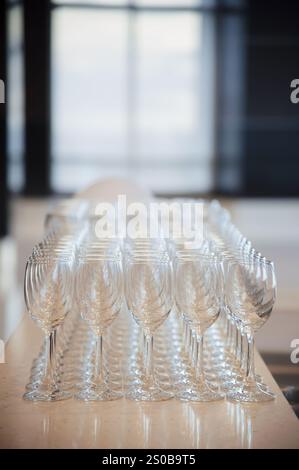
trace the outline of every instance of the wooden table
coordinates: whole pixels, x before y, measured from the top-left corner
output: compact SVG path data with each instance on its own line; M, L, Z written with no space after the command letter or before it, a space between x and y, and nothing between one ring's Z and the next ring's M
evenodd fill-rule
M245 405L230 403L226 401L206 404L192 403L183 403L175 400L159 403L138 403L122 399L118 401L88 404L72 400L54 403L35 403L25 402L22 397L33 357L37 355L41 342L40 332L26 315L8 343L6 349L6 364L0 364L0 448L7 448L206 448L299 448L299 422L258 354L257 355L257 370L278 396L276 400L270 403Z

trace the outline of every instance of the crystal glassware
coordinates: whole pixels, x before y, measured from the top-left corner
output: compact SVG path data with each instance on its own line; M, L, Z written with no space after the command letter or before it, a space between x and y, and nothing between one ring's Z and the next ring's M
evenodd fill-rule
M221 302L221 273L219 264L213 255L198 253L194 250L177 252L175 263L175 287L176 303L185 321L197 339L193 346L193 353L195 360L195 376L185 383L185 386L178 390L177 397L182 400L201 401L215 401L223 398L223 395L210 387L206 379L203 364L203 345L204 333L215 321L219 317Z
M118 399L122 396L122 393L111 389L105 369L103 358L103 336L104 332L111 324L121 310L123 302L123 281L120 251L117 247L117 245L101 244L94 243L80 249L78 256L78 270L76 278L76 283L77 297L82 318L86 321L94 336L94 358L92 366L93 370L92 374L87 374L83 382L81 390L76 394L76 398L85 401L98 401Z
M137 324L142 328L143 335L145 374L126 395L131 399L145 401L156 401L169 399L173 396L171 392L163 390L158 382L155 372L153 355L154 351L154 332L161 326L168 316L172 307L172 276L170 260L167 252L163 251L155 250L143 246L134 253L134 249L125 255L125 285L126 297L128 308Z
M72 397L70 393L62 389L57 374L56 337L58 327L63 323L65 317L69 312L71 307L70 303L71 293L70 288L71 282L70 282L72 259L72 254L65 250L45 249L43 253L42 249L38 256L31 256L27 263L25 273L24 288L25 300L27 309L32 318L42 329L45 335L46 340L45 361L45 366L43 371L33 390L29 391L24 395L24 399L34 401L56 401Z
M276 280L274 267L273 263L263 258L255 257L246 261L237 262L231 262L229 268L226 283L226 293L227 301L231 311L241 326L243 332L247 337L248 344L246 368L246 372L243 380L233 389L228 392L227 397L233 401L254 402L268 401L274 399L274 394L258 382L255 374L254 355L254 333L265 324L271 313L276 297Z

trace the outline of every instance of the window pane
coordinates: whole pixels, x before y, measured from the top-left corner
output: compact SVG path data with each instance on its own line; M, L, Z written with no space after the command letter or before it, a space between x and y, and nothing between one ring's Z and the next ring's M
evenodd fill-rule
M110 6L108 5L114 6L121 5L121 6L129 4L128 0L52 0L52 3L60 5L74 4L78 4L82 5L86 4L87 5L101 5Z
M209 15L186 13L174 13L170 15L158 14L154 15L140 14L137 19L137 56L136 60L137 76L137 116L136 120L137 134L136 139L139 164L143 163L155 184L160 186L157 190L163 190L162 173L164 177L164 188L172 186L180 191L205 191L211 189L212 181L212 171L211 167L214 141L213 130L214 123L213 108L213 21ZM167 171L173 176L167 178Z
M53 12L52 77L52 153L56 161L55 165L69 161L75 165L81 162L82 166L86 165L90 162L100 162L104 165L114 160L122 160L126 158L127 135L126 122L126 61L127 13L121 12L69 10L61 9ZM65 189L57 186L57 179L52 177L54 188L58 190Z
M8 117L8 153L9 157L8 172L8 182L9 188L13 191L19 191L23 188L24 180L24 107L23 84L24 79L23 72L23 32L22 7L18 5L9 8L8 13L8 85L7 89L8 93L7 101Z
M198 102L199 72L200 65L198 60L201 16L189 14L173 14L166 17L162 15L150 15L142 14L137 17L137 79L138 83L137 92L137 103L138 155L145 158L170 159L180 156L185 157L198 152L199 141L198 137L198 111L200 103Z
M52 188L58 191L71 191L78 190L98 177L111 176L129 176L149 185L152 190L160 192L187 192L206 191L212 188L212 171L214 118L213 114L214 44L214 17L196 12L147 13L143 12L132 13L126 10L108 10L70 9L61 7L52 12Z
M210 7L215 6L217 0L135 0L135 4L140 6L171 7L175 7L186 8L190 7L201 6Z
M177 6L182 8L186 7L195 6L215 6L218 0L130 0L132 1L126 0L52 0L52 3L60 5L74 4L87 5L120 6L132 4L135 4L139 6L171 7L175 7ZM241 0L229 0L235 3Z

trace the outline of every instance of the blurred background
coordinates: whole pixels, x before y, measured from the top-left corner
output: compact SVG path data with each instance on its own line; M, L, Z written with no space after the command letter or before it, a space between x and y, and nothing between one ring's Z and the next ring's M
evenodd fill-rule
M41 238L45 213L53 200L80 190L97 179L111 176L132 178L161 196L218 197L232 212L234 221L261 252L275 261L279 284L278 301L270 320L258 336L259 349L281 386L299 384L299 367L290 362L291 341L299 336L299 287L298 276L299 254L299 106L290 102L291 81L299 76L299 5L293 0L74 0L38 0L10 1L0 0L0 78L5 84L5 104L0 104L0 335L6 341L23 315L22 284L25 260L35 242Z

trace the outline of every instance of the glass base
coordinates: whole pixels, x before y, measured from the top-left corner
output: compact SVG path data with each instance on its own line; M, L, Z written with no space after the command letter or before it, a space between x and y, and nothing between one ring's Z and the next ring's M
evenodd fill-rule
M224 394L221 393L209 386L207 383L203 382L204 383L199 383L191 385L190 387L182 391L177 394L177 398L182 401L210 402L224 399Z
M107 388L100 387L98 388L85 388L79 392L75 395L75 398L82 401L109 401L116 400L122 398L123 394L120 392L114 391Z
M40 390L38 388L31 391L26 392L23 396L23 399L30 401L47 401L45 402L54 401L58 401L65 400L71 398L72 398L72 394L66 391Z
M240 387L241 386L244 379L244 376L238 375L233 376L235 377L227 378L226 380L222 380L221 383L221 389L226 393Z
M243 383L240 387L228 392L226 396L230 401L241 402L246 402L250 403L267 402L275 399L275 394L271 392L266 388L262 387L257 383L253 384L251 383Z
M126 395L127 399L138 401L161 401L168 400L174 397L174 394L169 391L163 390L157 385L152 385L148 387L144 385L135 387L137 388L132 388Z
M40 382L31 382L27 384L26 383L25 389L28 391L32 391L38 389L40 386Z

